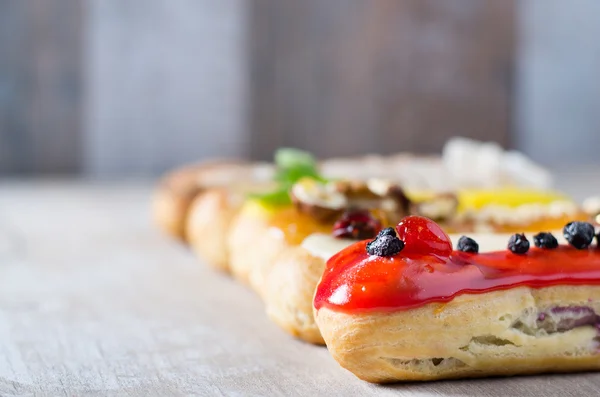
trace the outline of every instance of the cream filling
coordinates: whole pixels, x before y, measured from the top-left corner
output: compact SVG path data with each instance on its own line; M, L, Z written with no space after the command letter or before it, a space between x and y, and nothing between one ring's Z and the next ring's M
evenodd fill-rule
M498 225L525 225L546 219L554 219L567 216L574 216L578 213L579 209L575 203L567 201L556 201L549 204L540 204L538 203L524 204L517 207L512 207L501 205L488 205L476 211L468 211L458 216L461 218L474 221L476 230L485 228L479 226L484 226L490 223L494 223Z
M600 196L595 196L587 198L583 203L582 206L583 209L588 215L596 217L600 214Z
M327 234L319 233L314 233L305 238L300 245L313 255L326 260L350 245L356 242L356 240L346 239L339 239ZM461 236L466 235L476 241L479 245L479 252L500 251L507 249L509 239L512 234L473 233L468 234L449 234L455 250ZM569 244L564 238L561 230L551 231L560 244ZM534 233L525 234L532 248L534 246L533 239Z
M455 186L461 187L470 186L487 186L491 187L498 186L514 185L547 189L552 185L553 179L550 172L532 161L521 153L514 151L505 151L498 144L489 142L482 142L460 137L456 137L449 140L443 148L442 160L446 171Z
M356 240L335 238L331 235L322 233L314 233L305 238L301 244L301 246L315 256L327 260L345 248L356 242Z

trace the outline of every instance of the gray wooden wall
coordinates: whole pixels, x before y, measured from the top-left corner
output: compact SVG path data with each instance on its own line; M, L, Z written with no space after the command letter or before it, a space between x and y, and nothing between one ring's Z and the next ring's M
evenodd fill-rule
M82 2L75 0L0 0L0 174L48 172L73 172L79 169L82 153L82 77L83 59L81 55L83 34L82 27Z
M357 154L367 152L389 153L404 150L426 153L439 151L450 136L460 135L509 144L510 107L514 58L514 2L503 0L384 0L374 1L352 0L280 0L259 2L252 10L252 65L251 92L255 93L252 104L252 154L265 159L279 145L292 145L311 149L321 156Z
M244 42L247 18L245 0L179 0L175 1L155 0L89 0L87 9L86 84L87 89L84 150L84 171L96 175L111 175L123 173L157 173L173 166L211 156L243 156L246 145L247 63Z
M101 176L157 173L182 163L211 156L248 156L268 159L273 148L283 144L304 147L322 156L352 154L367 150L385 152L400 150L438 151L446 137L457 134L489 139L521 148L544 163L598 162L600 83L599 4L594 0L489 0L381 0L373 3L359 0L175 0L0 0L0 174L75 172Z
M517 114L515 114L516 144L538 161L552 165L556 167L593 164L600 165L600 0L536 0L519 2L519 19L520 44L517 58L518 66L515 99Z

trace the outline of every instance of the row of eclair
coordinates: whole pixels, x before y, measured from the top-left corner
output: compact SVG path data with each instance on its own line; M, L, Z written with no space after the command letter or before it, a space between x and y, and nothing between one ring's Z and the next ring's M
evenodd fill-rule
M492 264L470 263L463 255L484 255L501 258L508 254L487 254L506 247L508 233L559 231L568 222L590 220L596 213L587 213L565 195L548 190L549 178L546 172L513 153L499 152L492 146L459 140L448 145L442 159L402 154L387 157L373 156L317 162L307 153L289 149L278 151L274 164L215 162L178 170L164 177L155 195L154 216L165 231L187 242L205 262L232 275L253 288L263 298L269 317L291 334L311 343L327 344L335 359L358 376L373 382L469 376L503 373L491 370L498 358L488 348L500 349L500 357L513 348L515 363L528 355L519 353L518 343L500 332L483 333L476 325L479 309L498 317L508 329L534 312L546 311L549 319L560 310L563 322L583 323L567 332L582 332L592 324L579 319L599 308L587 301L548 300L549 307L542 307L533 295L545 290L570 288L571 284L501 284L473 293L469 283L478 283L478 278L495 277L495 269L512 268L529 259L498 259ZM459 346L463 351L432 355L449 335L471 335L475 341ZM512 295L523 288L520 304L504 307L483 307L491 295ZM465 233L477 244L479 253L461 251L456 262L452 248ZM384 247L383 239L403 247L392 255L376 255L384 251L368 251L366 247ZM533 361L530 366L516 367L510 373L551 371ZM405 237L379 235L386 230L397 230L403 224ZM467 359L480 348L486 358ZM445 246L444 256L426 244ZM439 241L419 232L432 229ZM469 303L458 306L459 313L450 308L466 299ZM498 320L490 317L488 326L497 327ZM577 364L563 370L593 367ZM424 289L435 298L422 299ZM401 300L414 302L408 305L395 305ZM560 248L561 260L566 261L567 254ZM422 312L434 313L428 320ZM465 157L470 160L471 170L465 164ZM395 332L405 328L414 332ZM551 271L545 268L542 279ZM397 317L402 324L392 325ZM559 354L556 362L566 360Z

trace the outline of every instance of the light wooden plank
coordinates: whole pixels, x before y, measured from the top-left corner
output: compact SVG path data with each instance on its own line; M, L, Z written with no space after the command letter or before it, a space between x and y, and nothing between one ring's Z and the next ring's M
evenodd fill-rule
M152 186L142 183L106 184L55 182L0 182L0 357L0 395L196 395L303 396L326 395L364 396L435 396L439 395L492 396L596 396L600 383L600 374L560 375L377 386L360 381L337 365L325 349L293 340L266 319L261 302L255 295L229 278L198 263L186 249L161 235L150 222L148 200ZM588 175L584 178L571 177L570 186L576 189L599 179Z

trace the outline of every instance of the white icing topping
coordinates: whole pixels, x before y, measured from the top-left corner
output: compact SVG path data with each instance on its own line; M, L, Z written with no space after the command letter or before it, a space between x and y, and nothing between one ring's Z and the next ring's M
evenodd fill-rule
M455 213L457 202L454 197L446 196L440 196L433 199L423 202L419 204L419 211L421 215L435 220L447 218L451 217Z
M573 216L577 214L579 210L575 203L568 201L556 201L549 204L532 203L528 204L524 204L517 207L513 207L500 205L487 205L477 211L472 211L466 212L460 215L465 220L472 220L477 230L482 226L492 223L498 225L527 225L545 219L560 218L566 216Z
M588 198L583 201L582 207L585 212L590 215L594 216L598 214L600 214L600 196L594 196Z
M340 159L331 159L322 163L320 169L325 176L332 178L346 178L350 176L354 179L365 180L372 178L382 178L401 183L404 189L444 191L473 187L486 188L509 186L517 186L544 189L550 188L552 184L552 177L549 171L532 161L520 152L512 151L504 151L497 143L483 142L457 137L449 140L444 147L442 158L415 156L404 154L389 157L375 156L366 156L362 158Z
M350 245L356 242L356 240L336 238L330 235L321 233L314 233L305 238L301 244L301 246L307 250L313 255L321 258L327 260L335 254Z
M449 176L457 187L490 187L508 185L513 185L543 189L549 189L553 183L551 173L532 161L520 152L512 151L504 151L498 144L490 142L480 142L465 138L457 137L449 140L444 147L442 159Z
M332 183L324 184L311 179L305 179L295 184L292 188L292 195L297 200L309 205L337 209L348 207L348 197L345 195L335 190L335 184Z
M390 180L381 178L369 178L367 181L367 186L370 191L380 196L385 196L394 184Z

